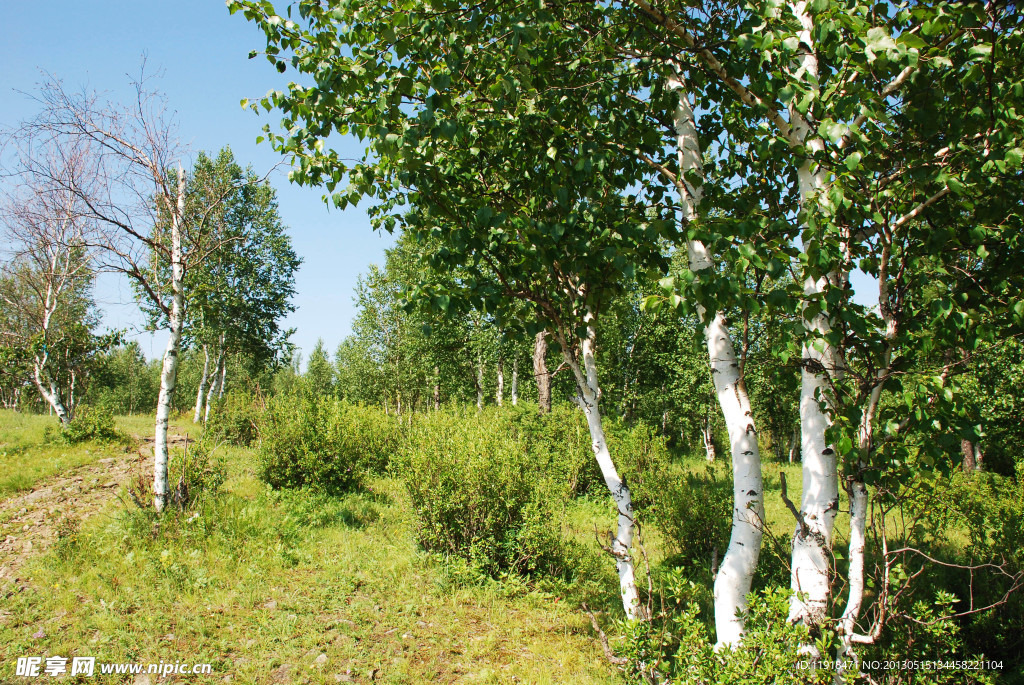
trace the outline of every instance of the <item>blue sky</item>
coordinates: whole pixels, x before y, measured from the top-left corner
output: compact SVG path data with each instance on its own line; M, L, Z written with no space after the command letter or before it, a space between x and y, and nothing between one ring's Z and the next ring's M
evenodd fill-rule
M288 82L288 75L279 75L264 58L247 59L249 51L266 46L258 29L239 14L230 16L222 0L134 0L68 1L4 3L5 36L0 44L0 127L8 127L36 113L35 104L21 92L32 92L49 71L73 90L84 86L119 99L129 97L129 77L138 76L143 54L147 60L146 72L163 74L152 84L166 95L170 109L175 112L180 138L194 152L230 145L240 163L250 163L262 174L281 159L267 145L254 142L265 123L277 121L277 115L259 116L240 107L240 99L257 97ZM372 232L363 205L343 211L328 210L321 199L322 191L288 184L284 167L271 181L278 190L281 213L303 262L297 277L296 309L285 325L298 329L293 339L307 354L321 336L332 349L349 331L354 312L352 297L356 279L372 262L382 262L384 250L394 239ZM108 325L138 331L141 321L128 284L106 276L96 290ZM134 333L149 357L161 356L164 337ZM353 145L346 153L354 157L359 149Z

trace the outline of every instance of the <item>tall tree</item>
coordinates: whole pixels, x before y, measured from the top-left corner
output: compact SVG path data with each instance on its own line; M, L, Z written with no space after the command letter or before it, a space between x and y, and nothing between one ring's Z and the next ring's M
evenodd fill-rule
M89 187L96 183L97 170L86 146L79 144L60 150L51 143L23 135L14 139L17 155L11 173L18 185L6 196L0 214L8 253L0 271L0 344L9 349L12 357L27 358L32 385L66 427L72 418L78 374L77 363L96 349L97 343L91 329L98 323L91 295L94 274L90 242L97 229L81 199L66 188L71 184ZM30 171L44 164L55 178L35 176Z
M51 80L42 87L37 97L43 112L21 126L17 135L34 137L59 150L87 149L99 171L95 182L86 184L79 179L62 177L60 167L39 159L26 171L27 175L55 184L78 200L85 209L83 218L97 226L96 237L87 244L96 251L98 268L121 273L134 280L156 308L166 317L168 338L163 360L155 423L154 466L154 507L161 512L168 501L168 424L175 391L185 312L185 279L188 271L203 263L221 242L210 229L210 222L225 196L224 188L204 186L194 198L187 183L183 151L175 139L174 128L164 116L163 102L140 81L135 83L136 101L129 108L106 102L89 93L69 93L59 81ZM204 209L195 213L187 211L192 202ZM167 269L154 268L155 261L169 265ZM166 272L166 280L153 277Z

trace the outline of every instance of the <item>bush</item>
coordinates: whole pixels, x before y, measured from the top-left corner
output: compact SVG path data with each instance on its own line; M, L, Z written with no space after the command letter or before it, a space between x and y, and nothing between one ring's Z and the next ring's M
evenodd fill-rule
M230 390L224 398L211 408L211 415L207 430L211 436L237 446L248 447L257 441L259 434L259 426L264 411L261 399L244 390Z
M59 440L70 445L74 445L87 441L92 441L108 443L113 442L130 442L131 438L126 434L116 428L112 412L104 406L93 406L83 405L78 408L69 426L63 429L59 436Z
M731 474L723 473L724 468L709 463L704 473L684 473L680 470L667 475L652 496L655 500L655 523L664 536L666 547L688 566L711 570L712 557L716 549L719 560L725 554L731 531L733 498Z
M542 573L560 575L566 571L565 556L568 548L555 521L553 502L559 500L559 493L537 452L528 448L529 440L521 430L517 436L495 427L495 412L489 411L480 415L452 412L439 412L421 418L413 431L399 471L405 481L418 521L416 539L425 550L464 558L481 571L495 578L508 572L528 576Z
M261 440L258 469L259 477L274 488L307 487L330 494L352 491L360 487L368 472L382 472L402 443L405 430L403 426L377 409L328 398L306 398L285 394L270 401L260 427Z
M226 468L223 462L214 456L214 450L209 439L205 438L190 444L181 452L172 452L170 466L169 483L174 484L170 499L183 510L198 501L202 495L213 496L219 493L226 479Z

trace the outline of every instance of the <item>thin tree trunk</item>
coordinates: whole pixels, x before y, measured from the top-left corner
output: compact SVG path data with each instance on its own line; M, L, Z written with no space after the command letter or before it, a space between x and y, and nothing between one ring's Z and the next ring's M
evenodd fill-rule
M551 377L546 360L548 347L547 342L547 331L541 331L536 334L534 346L533 359L534 376L537 384L539 410L541 414L551 412Z
M484 400L483 389L484 367L482 356L483 355L478 353L476 385L476 391L477 395L476 404L478 411L482 409Z
M837 651L836 660L839 665L837 672L836 681L840 683L845 682L842 677L845 662L853 657L852 648L857 620L863 603L866 536L866 526L868 498L868 492L864 483L856 480L850 482L849 492L851 512L850 523L849 554L848 602L840 623L841 645Z
M611 553L615 556L620 585L620 592L626 617L631 620L642 617L635 577L635 572L631 551L635 520L629 487L619 475L609 452L599 406L600 393L595 354L595 332L593 316L589 312L586 316L587 338L582 341L582 354L584 369L580 368L565 341L561 341L566 364L573 370L576 381L580 405L586 416L594 453L603 477L617 508L617 531L611 545Z
M160 387L155 422L154 467L154 506L159 513L166 507L168 493L168 443L167 439L169 419L175 391L184 309L183 276L183 256L180 224L185 210L185 172L179 164L177 175L176 207L170 207L171 221L171 289L172 299L169 315L169 335L162 366Z
M206 387L208 381L209 361L209 355L208 346L203 344L204 360L204 365L200 381L198 386L195 406L193 416L193 423L198 424L203 416L203 411Z
M518 357L513 357L513 365L511 383L511 401L513 406L516 406L518 402Z
M221 377L220 370L224 360L223 357L224 353L222 347L218 351L212 376L206 398L204 419L204 423L208 422L213 402L218 390L218 386Z
M720 311L706 329L706 335L713 380L729 435L733 468L733 491L734 503L730 541L714 582L715 615L717 646L737 645L744 632L743 617L736 614L747 609L746 596L750 591L760 552L765 518L761 469L759 450L751 406L736 354L723 315Z
M733 492L734 502L730 542L715 579L714 596L717 649L738 643L744 632L742 613L746 607L746 596L750 591L761 548L764 519L763 489L760 457L752 410L724 313L718 312L704 330L712 377L729 436L733 468ZM683 81L679 79L672 84L679 89L678 103L674 117L680 173L675 181L687 223L699 221L698 209L702 196L702 184L690 182L702 178L702 161L693 111ZM696 274L710 270L713 264L704 245L695 240L688 243L688 264L690 271ZM698 303L698 313L703 321L706 316L706 310Z
M225 353L221 366L220 377L217 394L219 400L223 398L225 392L227 375L227 356Z
M829 576L833 530L839 503L837 463L835 453L826 441L826 432L830 424L828 416L820 407L828 388L823 370L833 366L831 350L819 351L810 343L803 346L804 363L801 375L800 407L803 492L800 512L805 525L797 525L793 540L791 567L791 587L793 591L789 619L813 627L821 625L826 620L830 588ZM820 314L809 325L822 335L829 325L824 315Z
M836 353L824 340L831 327L827 312L821 311L809 321L804 320L809 339L803 346L800 401L802 484L801 516L804 524L798 525L794 534L791 565L791 586L794 593L791 602L789 619L814 628L826 621L830 589L829 575L833 529L839 501L837 463L836 456L825 436L831 422L821 404L827 400L828 374L836 371ZM812 214L828 204L826 169L813 165L810 156L823 153L824 143L817 133L817 125L797 110L795 104L790 104L791 142L807 149L808 156L797 170L800 206L805 214ZM794 64L809 88L816 89L819 72L813 33L813 22L805 0L792 0L791 8L801 27L797 34L799 42ZM822 302L831 281L840 281L837 272L823 277L806 278L804 285L805 296Z
M433 388L433 402L435 411L440 409L440 379L439 366L434 366L434 376L435 376Z
M42 362L37 361L33 366L33 382L43 399L48 403L51 413L55 413L63 426L66 427L70 424L71 416L61 396L60 388L54 380L46 367L45 356Z
M702 438L706 454L706 461L710 463L714 462L716 457L716 452L713 440L712 422L710 416L702 420L701 426Z
M496 403L499 407L503 405L504 383L504 372L503 359L499 356L496 364L497 384L495 397Z

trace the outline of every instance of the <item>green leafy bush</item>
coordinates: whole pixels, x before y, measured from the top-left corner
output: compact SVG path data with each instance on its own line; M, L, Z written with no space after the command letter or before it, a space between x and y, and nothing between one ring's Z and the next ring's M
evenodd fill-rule
M285 394L270 401L260 427L261 444L259 450L258 472L261 479L276 489L306 487L331 494L351 491L360 487L367 473L384 471L392 456L402 445L405 426L374 408L351 404L331 398L305 398Z
M214 438L225 441L231 444L246 447L250 446L257 441L259 434L259 426L262 419L264 409L262 401L247 391L238 389L230 391L212 407L210 419L207 430Z
M215 496L220 492L227 477L227 472L224 463L214 455L215 450L209 438L205 438L190 444L180 452L176 450L171 453L169 481L173 486L170 498L180 509L184 509L195 503L202 495Z
M704 473L686 473L674 470L664 478L660 487L651 495L655 500L655 523L664 536L666 547L688 566L710 570L715 549L719 559L723 556L727 547L731 530L733 499L731 475L716 465L709 465Z
M418 520L417 540L425 550L463 558L482 571L495 577L508 572L527 576L543 573L557 575L565 572L568 543L563 540L553 512L553 501L558 500L558 490L535 451L531 451L523 434L513 435L494 427L495 411L478 415L455 412L439 412L421 418L410 436L409 445L397 470L404 479Z
M70 445L74 445L89 441L109 443L114 442L130 442L131 438L125 433L117 429L112 412L105 406L95 406L83 405L78 408L69 426L62 430L59 436L59 440Z

